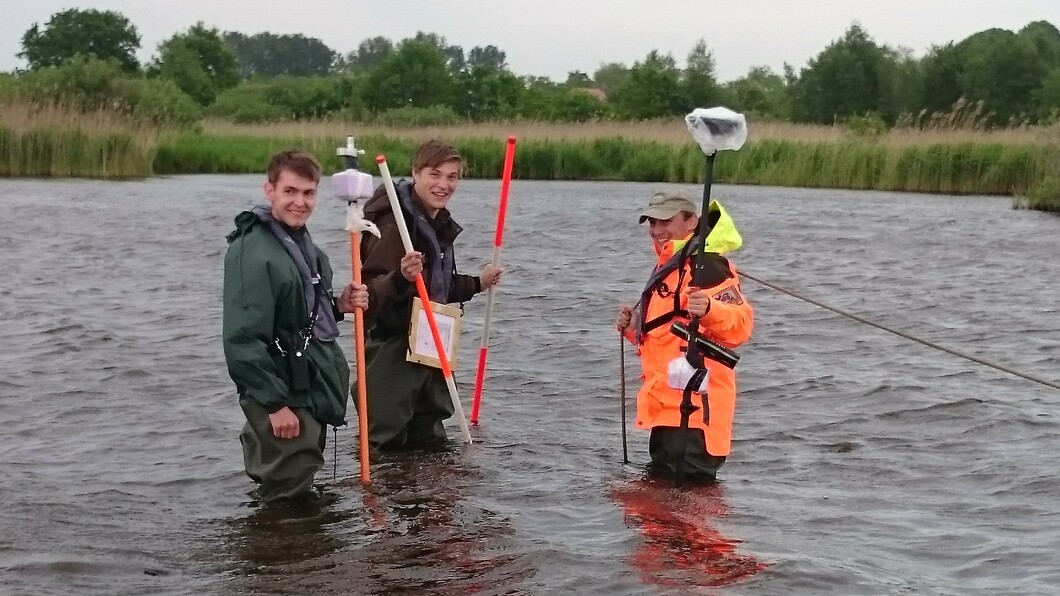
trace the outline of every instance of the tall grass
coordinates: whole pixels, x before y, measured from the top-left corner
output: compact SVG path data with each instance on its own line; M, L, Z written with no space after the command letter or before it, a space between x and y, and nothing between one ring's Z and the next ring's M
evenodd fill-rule
M378 136L422 141L431 138L485 138L502 139L513 134L521 140L576 141L619 138L636 141L653 141L669 145L682 145L690 142L690 137L682 119L670 119L626 122L604 121L562 123L530 121L487 122L410 128L331 120L304 121L261 124L239 124L218 120L203 120L202 129L205 134L213 136L240 136L312 139L346 134ZM998 129L960 128L964 121L958 116L944 117L940 115L934 119L907 120L874 141L890 147L898 147L965 143L1044 144L1036 127L1023 126ZM800 124L786 122L749 122L749 139L794 141L808 143L837 143L850 139L849 129L843 124L826 125Z
M738 152L727 153L715 163L715 179L721 183L887 190L957 194L1021 194L1041 183L1049 148L1040 144L971 143L942 143L919 146L898 146L869 141L846 139L834 142L809 142L796 140L754 139ZM513 174L516 178L555 180L614 180L687 183L702 182L704 156L690 139L678 144L613 137L575 140L532 139L519 141ZM261 172L270 154L293 145L315 153L328 170L340 167L333 150L345 141L336 134L307 137L223 136L192 134L162 142L154 168L159 173L234 172ZM501 170L505 136L450 138L467 159L467 178L496 178ZM403 175L409 171L411 155L419 141L406 137L368 136L359 137L359 143L373 154L386 153L391 171ZM366 158L361 168L376 174L374 161Z
M1015 202L1016 206L1045 211L1060 213L1060 122L1056 122L1043 133L1049 142L1044 163L1044 173L1039 183L1028 189L1026 193L1017 195Z
M155 129L133 125L116 112L104 109L82 113L57 104L37 104L16 100L0 102L0 177L76 177L121 178L143 177L152 175L158 134Z
M444 138L455 143L467 160L466 176L473 178L495 178L500 174L507 135L520 138L513 174L520 179L609 180L690 183L702 182L704 157L679 121L567 123L508 122L415 128L323 121L238 125L214 120L204 121L200 132L166 131L133 122L107 109L85 113L56 106L9 102L0 109L0 176L85 176L115 178L188 173L261 173L270 155L284 148L297 147L313 152L329 171L341 167L334 150L352 133L369 152L361 168L376 174L374 155L385 154L395 175L407 175L414 147L427 138ZM750 140L741 151L726 153L715 165L716 180L722 183L888 190L962 194L1002 194L1026 197L1028 207L1048 206L1060 186L1060 131L1023 126L992 130L982 127L973 107L962 106L947 117L913 117L885 133L865 138L840 125L818 126L783 123L750 123Z
M155 174L220 173L262 173L271 155L282 150L296 148L314 154L328 172L338 169L343 163L335 155L336 148L345 144L345 137L334 134L309 137L291 136L221 136L193 133L172 133L162 138L154 163ZM411 140L369 136L358 137L358 146L370 148L371 153L362 158L360 166L364 171L378 172L374 159L376 154L386 154L390 169L397 175L411 170L411 158L417 144Z
M717 161L715 173L720 182L766 185L888 190L961 194L1021 194L1041 184L1049 159L1051 143L1040 128L1019 124L1003 128L989 128L981 105L960 101L948 112L905 117L893 128L873 137L858 135L842 123L827 126L774 122L750 122L750 140L744 148ZM532 179L597 179L680 182L701 182L704 161L680 118L634 122L602 121L582 123L561 123L518 121L401 128L370 123L323 121L244 125L212 120L202 124L206 136L299 139L304 144L331 146L341 134L350 133L377 139L399 150L432 137L452 140L469 159L468 176L497 176L503 147L500 140L511 134L520 138L514 175Z

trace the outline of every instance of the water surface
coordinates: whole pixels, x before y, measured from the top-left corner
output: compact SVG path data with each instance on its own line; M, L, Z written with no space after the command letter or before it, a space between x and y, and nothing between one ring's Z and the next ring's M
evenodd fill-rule
M634 300L654 260L637 210L660 185L624 183L514 182L502 256L509 269L495 311L485 400L474 446L377 458L368 490L357 481L356 430L339 429L333 471L330 436L324 500L308 508L286 511L250 507L237 436L243 419L223 363L219 334L222 256L234 214L260 200L260 176L190 176L121 183L89 181L3 181L0 304L5 349L0 350L0 528L0 568L5 594L196 593L675 594L722 591L735 594L1056 593L1060 522L1055 455L1060 449L1057 391L926 348L744 281L757 318L754 337L742 350L734 449L717 485L682 491L643 478L647 435L630 429L631 465L621 465L618 341L612 322L617 303ZM1060 277L1060 218L1011 208L1008 199L722 186L716 188L746 239L734 260L744 271L926 339L1059 382L1060 318L1054 292ZM456 246L460 266L474 272L490 258L499 183L466 180L451 207L465 229ZM332 257L340 282L350 277L342 204L324 197L309 227ZM467 304L458 381L468 411L485 299ZM627 350L629 395L636 391L637 363Z

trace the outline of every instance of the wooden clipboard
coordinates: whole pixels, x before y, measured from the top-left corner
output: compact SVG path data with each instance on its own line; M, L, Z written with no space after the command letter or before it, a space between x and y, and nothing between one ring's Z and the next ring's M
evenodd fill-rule
M407 361L441 369L441 363L421 300L417 297L413 297L412 309L409 328L409 350L407 354ZM462 312L459 308L431 302L431 306L451 369L455 371L457 358Z

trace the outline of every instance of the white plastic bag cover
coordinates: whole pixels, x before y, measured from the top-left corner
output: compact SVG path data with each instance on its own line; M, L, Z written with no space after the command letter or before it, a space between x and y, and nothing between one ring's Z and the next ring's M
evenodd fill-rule
M711 155L720 150L739 150L746 141L748 133L745 117L741 114L724 107L715 107L710 109L698 108L694 110L685 117L686 124L693 137L706 155Z

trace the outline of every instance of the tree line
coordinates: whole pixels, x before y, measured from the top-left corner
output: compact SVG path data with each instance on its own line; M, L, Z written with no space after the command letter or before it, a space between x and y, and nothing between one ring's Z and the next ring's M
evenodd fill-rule
M798 70L787 63L780 74L766 67L752 67L746 75L724 84L717 79L715 59L705 39L693 45L680 66L674 56L653 50L632 65L604 63L593 73L570 71L565 81L515 74L509 69L504 51L492 45L462 49L435 33L423 33L395 42L381 36L366 39L344 56L315 38L298 35L226 33L199 23L160 43L153 58L143 65L135 57L141 46L137 29L125 16L113 11L70 9L53 14L45 25L33 24L22 37L22 53L27 69L0 75L0 95L74 102L83 107L115 106L158 123L197 123L204 115L245 122L334 117L413 125L520 118L551 121L634 120L679 116L696 106L728 105L754 118L826 124L857 118L882 127L920 122L925 115L949 110L955 105L979 104L983 122L993 125L1054 122L1060 117L1060 31L1048 21L1034 21L1016 32L996 28L978 32L960 41L936 45L919 59L908 50L879 44L857 23Z

